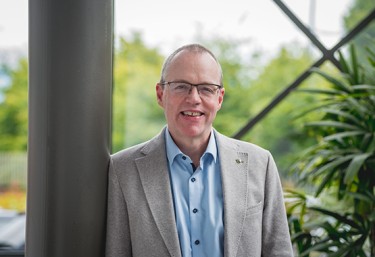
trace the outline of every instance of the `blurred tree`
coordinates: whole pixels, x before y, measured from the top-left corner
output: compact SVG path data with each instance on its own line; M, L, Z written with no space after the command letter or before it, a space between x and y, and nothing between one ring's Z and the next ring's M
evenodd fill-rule
M148 139L160 130L164 124L164 117L161 109L157 104L155 97L155 86L160 78L160 71L164 58L157 49L151 49L144 45L140 33L135 32L128 40L124 38L120 38L118 48L116 46L114 66L113 114L113 143L112 150L115 152L126 147L139 143Z
M345 15L343 19L345 28L348 31L353 28L365 17L372 11L375 10L375 0L354 0L346 15ZM371 71L372 69L366 59L367 54L366 51L366 46L373 45L375 37L375 23L372 22L358 35L353 39L352 44L356 47L358 54L358 59L363 66L364 64L364 68Z
M312 144L312 139L308 137L308 132L303 126L303 122L315 118L312 116L296 119L297 115L306 104L317 101L318 97L310 95L303 95L293 92L279 104L244 137L244 139L259 145L271 151L278 165L281 175L286 179L290 164L295 159L295 155L307 146ZM312 64L313 58L308 49L295 44L281 48L275 57L266 64L258 78L252 84L248 91L246 102L248 106L246 108L252 111L252 115L247 117L247 120L262 110L279 93L293 81ZM328 85L316 76L311 76L308 80L304 81L300 87L310 87L320 81L322 87Z
M257 66L259 53L251 53L247 55L242 53L243 46L250 43L246 40L242 41L234 40L229 40L218 36L208 39L200 38L204 45L205 45L215 53L222 67L223 73L223 84L225 88L224 104L218 113L217 118L214 123L214 127L219 131L224 134L231 136L248 120L252 113L249 103L250 87L254 78L251 74L256 74L260 67Z
M6 65L3 66L4 75L9 77L10 81L10 85L7 86L0 89L3 100L0 104L0 151L26 151L27 147L27 130L28 126L27 121L28 111L27 107L28 99L28 92L27 88L28 82L28 63L26 58L20 59L16 69Z

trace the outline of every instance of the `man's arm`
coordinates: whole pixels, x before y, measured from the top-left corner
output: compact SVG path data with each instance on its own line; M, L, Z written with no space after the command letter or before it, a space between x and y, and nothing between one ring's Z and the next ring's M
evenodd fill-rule
M128 215L126 203L122 190L119 183L117 175L111 159L109 170L108 195L107 225L106 246L106 257L131 257L132 255Z
M283 197L283 193L276 165L270 153L269 155L265 186L265 201L263 217L262 256L289 257L293 256L293 252L290 237L287 220Z

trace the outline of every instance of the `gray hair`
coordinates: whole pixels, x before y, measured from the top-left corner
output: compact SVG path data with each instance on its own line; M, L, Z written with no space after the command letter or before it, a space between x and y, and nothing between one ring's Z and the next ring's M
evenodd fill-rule
M219 68L220 72L220 85L222 85L223 78L223 74L221 66L215 55L208 49L205 47L199 44L189 44L181 47L174 51L165 61L162 67L160 82L161 84L165 82L165 77L168 69L175 56L179 53L185 50L189 52L193 52L201 54L206 53L208 53L216 62Z

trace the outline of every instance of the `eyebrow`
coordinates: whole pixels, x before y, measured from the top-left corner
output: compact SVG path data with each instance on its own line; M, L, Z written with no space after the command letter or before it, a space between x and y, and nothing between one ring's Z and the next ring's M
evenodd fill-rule
M203 85L201 84L213 85L222 86L218 83L208 82L200 82L196 84L183 79L179 79L181 80L174 80L169 82L180 82L187 83L193 85Z

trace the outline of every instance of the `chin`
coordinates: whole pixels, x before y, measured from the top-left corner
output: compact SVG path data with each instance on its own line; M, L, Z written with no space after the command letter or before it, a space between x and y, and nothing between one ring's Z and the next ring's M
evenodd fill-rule
M205 130L201 128L183 128L182 132L184 133L181 133L187 137L191 137L191 138L204 136L205 134L209 135L210 132L206 133L206 130Z

